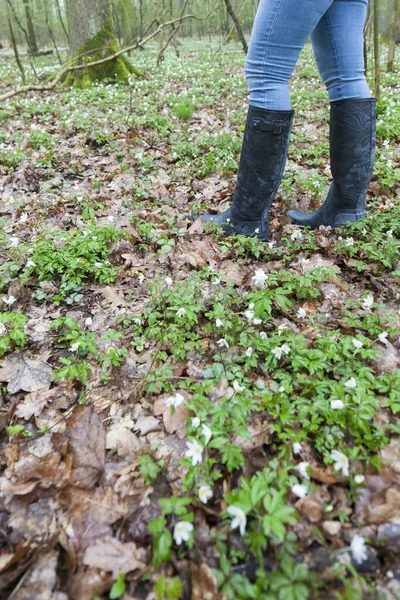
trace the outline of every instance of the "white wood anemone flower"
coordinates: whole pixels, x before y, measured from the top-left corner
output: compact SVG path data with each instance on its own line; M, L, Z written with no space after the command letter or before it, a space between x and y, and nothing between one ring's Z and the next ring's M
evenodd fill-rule
M350 549L352 554L353 559L359 564L367 560L368 556L367 548L366 546L364 537L357 534L353 538L350 545Z
M189 540L191 532L193 531L193 524L189 522L185 521L180 521L175 524L174 531L174 540L177 545L181 545L183 541L187 542Z
M234 517L231 523L231 528L234 529L239 528L240 534L243 536L245 532L247 521L246 515L242 509L238 507L232 505L227 508L227 513Z
M172 407L176 409L184 402L184 398L180 393L176 393L175 395L168 397L165 401L166 406L168 407Z
M268 276L262 269L258 269L255 271L255 275L251 278L255 286L264 286L267 280L268 280Z
M349 477L349 461L346 455L337 450L333 450L330 455L330 456L334 462L334 469L337 471L341 471L344 476Z
M308 488L306 485L302 484L296 484L292 486L291 490L295 496L296 495L298 498L302 499L306 496L308 492Z
M307 471L307 469L310 465L310 463L305 461L303 461L299 463L298 462L297 469L302 477L307 480L310 480L310 477Z
M185 442L188 449L185 454L185 457L193 459L192 460L192 466L197 466L195 465L202 463L203 448L195 439L193 442L189 441Z
M203 485L199 487L199 497L200 501L204 504L207 504L208 500L212 498L213 494L213 492L210 486L206 484Z

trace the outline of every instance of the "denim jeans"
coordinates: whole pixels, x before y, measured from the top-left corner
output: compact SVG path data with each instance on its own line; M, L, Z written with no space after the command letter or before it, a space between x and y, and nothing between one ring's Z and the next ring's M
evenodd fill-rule
M255 107L276 110L287 110L291 108L288 84L302 49L309 37L310 37L320 75L327 88L330 101L367 98L371 96L364 74L363 39L363 28L366 16L368 0L261 0L258 9L254 23L245 65L245 71L250 93L250 104Z

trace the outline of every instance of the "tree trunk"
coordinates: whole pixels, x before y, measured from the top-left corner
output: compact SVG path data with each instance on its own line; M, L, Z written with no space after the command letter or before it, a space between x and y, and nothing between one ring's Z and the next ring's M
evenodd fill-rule
M86 63L85 69L68 73L64 82L69 85L73 84L82 87L88 87L95 81L110 79L120 82L126 83L132 73L138 74L138 70L134 68L123 54L115 59L94 67L90 67L90 62L104 58L117 52L120 48L116 35L114 23L112 17L109 0L67 0L66 4L69 27L70 47L71 55L76 64Z
M23 84L25 85L25 73L23 65L20 59L18 49L10 16L10 13L8 3L7 6L7 16L10 35L11 40L16 61L21 73L21 76Z
M27 24L28 32L28 36L29 50L32 55L37 54L38 50L37 41L32 19L32 15L29 0L23 0Z
M400 0L394 0L394 8L390 28L389 47L387 65L387 71L394 71L394 62L396 41L400 16Z
M248 48L247 43L238 19L235 13L232 5L230 1L231 0L224 0L227 10L235 25L237 33L243 48L244 51L247 55Z

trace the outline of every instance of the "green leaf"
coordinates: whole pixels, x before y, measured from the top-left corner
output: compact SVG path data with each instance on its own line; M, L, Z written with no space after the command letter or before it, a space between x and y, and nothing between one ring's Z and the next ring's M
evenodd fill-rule
M125 579L125 574L121 573L118 576L117 580L113 585L110 591L109 596L110 600L114 600L120 598L124 593L126 588Z

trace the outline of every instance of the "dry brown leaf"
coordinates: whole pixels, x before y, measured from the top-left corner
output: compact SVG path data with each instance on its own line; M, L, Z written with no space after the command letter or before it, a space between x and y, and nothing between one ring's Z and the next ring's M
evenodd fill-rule
M74 411L72 415L67 422L67 433L70 444L70 449L73 459L73 474L75 484L90 490L95 485L102 473L105 460L105 433L101 418L94 412L90 406L79 406Z
M40 358L34 359L30 359L21 352L9 354L3 363L3 367L0 371L0 381L8 382L8 392L13 394L21 390L31 392L49 388L54 378L51 367L45 363Z
M190 562L191 579L192 587L192 593L191 600L223 600L226 598L219 592L216 578L210 567L205 563L197 564L193 562Z
M186 407L187 399L177 408L173 409L166 405L166 400L170 395L164 395L155 402L153 407L153 411L156 416L162 415L165 428L168 433L175 433L179 439L183 439L186 435L187 424L190 413Z
M320 521L322 517L322 505L321 500L316 497L309 497L305 496L307 497L301 499L296 502L295 506L297 510L311 522L315 523Z
M387 462L392 468L396 473L400 473L400 438L394 438L390 441L389 445L382 449L380 453L383 460Z
M65 531L76 552L84 552L88 546L93 545L97 540L113 535L111 525L117 521L122 520L129 514L129 509L126 503L121 500L114 490L109 487L104 488L98 487L94 492L74 487L69 487L63 494L63 503L68 510L69 521Z
M108 537L103 540L97 540L95 544L88 547L84 553L83 563L88 566L93 567L107 571L112 571L114 578L120 573L126 574L137 569L142 570L146 567L145 556L145 550L138 548L134 542L122 543L117 539L112 537Z
M47 390L39 390L26 395L23 402L19 403L15 412L16 416L28 420L33 416L38 417L44 408L55 396L59 397L59 388L54 388Z
M66 593L54 591L57 581L57 576L56 571L58 560L58 551L53 551L48 553L40 555L34 563L27 574L22 581L22 585L18 588L18 592L14 596L16 600L31 600L33 597L36 600L68 600Z
M158 419L154 417L150 416L141 417L137 420L133 429L135 430L139 430L141 435L144 436L151 432L157 431L161 431L161 425Z
M100 290L104 298L106 303L112 306L112 308L116 308L129 305L128 304L125 299L120 295L115 287L106 286Z

